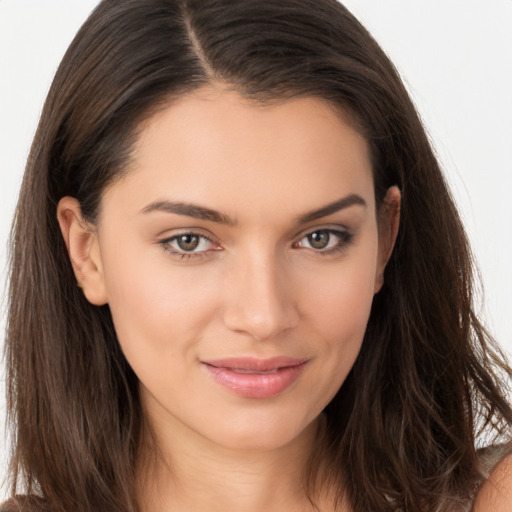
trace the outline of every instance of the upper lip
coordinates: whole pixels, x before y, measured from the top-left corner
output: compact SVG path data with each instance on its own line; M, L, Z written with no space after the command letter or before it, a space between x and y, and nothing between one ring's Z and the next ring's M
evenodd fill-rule
M265 359L261 359L250 357L228 358L202 361L203 363L214 367L235 370L241 370L257 372L266 372L283 368L299 366L307 361L307 359L287 356L281 356Z

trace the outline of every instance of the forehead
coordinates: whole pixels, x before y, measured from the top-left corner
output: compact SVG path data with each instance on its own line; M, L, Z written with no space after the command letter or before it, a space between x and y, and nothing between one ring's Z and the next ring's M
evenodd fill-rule
M345 194L356 193L367 196L373 192L373 180L368 146L365 139L345 121L340 111L322 99L308 97L300 97L267 103L247 99L236 92L212 87L206 87L178 99L149 118L140 128L128 174L122 181L146 201L155 200L157 196L178 195L180 200L193 201L223 209L223 203L229 202L228 206L245 205L249 202L270 209L285 201L292 203L301 202L304 209L338 199ZM368 203L372 205L373 197L366 197Z

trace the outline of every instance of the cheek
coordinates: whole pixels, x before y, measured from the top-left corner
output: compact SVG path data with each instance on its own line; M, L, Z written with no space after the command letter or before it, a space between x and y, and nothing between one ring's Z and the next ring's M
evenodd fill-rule
M354 290L347 286L342 290L312 302L311 307L315 307L317 312L315 316L314 324L318 335L318 339L323 340L325 353L327 357L335 372L341 371L344 378L354 362L359 352L366 329L370 312L373 295L362 286Z
M316 272L315 278L310 280L309 286L306 282L303 286L308 292L303 302L310 317L319 328L323 330L330 339L344 339L352 333L356 336L364 333L367 323L374 295L377 261L376 250L371 247L367 250L359 250L349 259L337 263L334 267Z
M332 396L337 392L352 367L360 350L370 314L373 299L377 258L372 256L377 252L369 250L348 262L340 262L338 268L322 273L317 273L316 286L310 288L304 312L313 331L312 336L322 344L321 349L325 373L331 377L331 381L326 380L326 384L329 389L328 393Z
M169 360L178 351L191 342L210 320L216 309L214 293L217 288L213 286L212 277L205 279L199 266L189 270L195 271L193 274L175 266L159 253L159 249L144 250L128 249L120 244L103 256L105 280L109 300L109 304L119 341L128 360L136 360L141 357L148 358L150 351Z

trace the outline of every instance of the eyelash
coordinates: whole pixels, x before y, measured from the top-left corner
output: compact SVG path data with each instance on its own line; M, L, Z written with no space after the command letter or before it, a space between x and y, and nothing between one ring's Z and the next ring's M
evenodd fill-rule
M328 234L329 238L329 244L331 241L331 237L333 236L338 238L338 242L332 247L320 249L316 249L313 247L307 249L313 250L317 254L323 256L330 256L344 252L353 241L354 237L352 232L328 228L314 230L307 233L302 236L299 241L293 244L294 247L298 247L300 242L315 234L323 233L324 234Z
M183 232L160 241L159 243L166 252L182 260L189 260L193 258L202 258L206 257L208 253L223 250L212 239L204 235L194 232ZM354 235L347 231L343 231L330 228L324 228L311 231L301 236L299 240L292 245L293 248L301 248L300 243L312 235L321 233L329 235L329 244L331 241L333 235L339 239L335 246L325 249L316 249L313 247L305 247L322 256L330 256L344 252L353 241ZM212 250L205 250L196 252L192 251L187 252L182 249L178 250L171 245L180 238L187 236L200 238L198 244L205 242L210 243L217 247Z
M211 252L211 250L208 250L196 252L191 251L187 252L182 249L178 250L171 245L172 243L177 241L180 238L188 236L195 237L199 238L199 244L202 242L207 242L216 245L214 241L210 238L204 235L194 232L184 232L165 239L159 242L163 249L170 254L175 257L177 257L182 260L188 260L192 258L200 258L205 257L206 253ZM212 250L215 251L221 250L220 247Z

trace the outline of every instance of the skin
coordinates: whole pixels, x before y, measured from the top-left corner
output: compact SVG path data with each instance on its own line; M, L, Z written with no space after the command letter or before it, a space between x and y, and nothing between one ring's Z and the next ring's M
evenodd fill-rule
M493 471L488 479L482 486L478 494L473 507L472 512L510 512L512 505L512 454L501 461Z
M301 486L302 471L314 446L322 411L345 380L360 350L374 294L379 292L398 228L400 192L393 186L379 209L375 203L372 170L366 141L332 107L316 98L299 98L264 105L250 101L235 92L212 86L183 97L155 115L142 126L128 173L104 193L98 224L93 227L82 219L78 202L68 196L59 202L58 217L78 282L89 301L96 305L109 303L121 347L138 377L144 411L158 443L159 457L146 456L140 464L140 499L143 510L212 511L311 510ZM262 359L285 355L307 361L296 381L279 394L266 398L242 397L215 381L205 369L204 360L243 356ZM201 218L169 211L168 202L200 206L220 213L220 218ZM177 236L193 234L198 245L188 252L180 247ZM354 196L359 199L334 211L318 213L326 206ZM319 499L322 511L331 509L326 499Z

